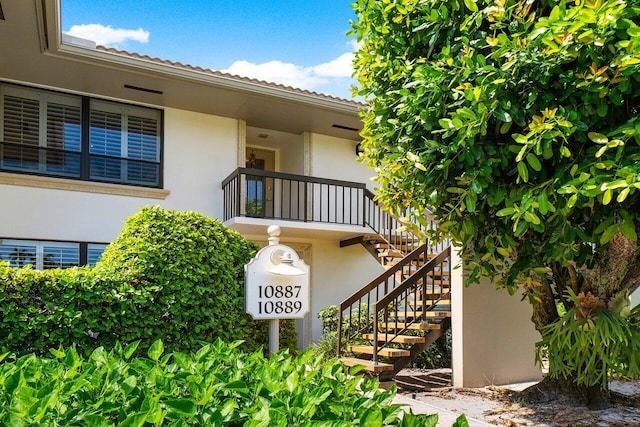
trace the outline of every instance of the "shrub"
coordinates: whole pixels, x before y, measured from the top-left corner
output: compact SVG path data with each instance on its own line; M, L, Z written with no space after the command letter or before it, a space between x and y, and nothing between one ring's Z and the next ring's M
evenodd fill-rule
M117 341L126 343L141 339L141 348L148 348L155 339L162 338L169 350L189 351L199 347L201 341L211 342L218 338L228 341L243 339L248 350L266 344L268 323L254 320L245 313L243 267L256 252L257 246L226 227L219 221L194 212L178 212L155 207L146 207L127 219L122 232L107 248L97 266L59 270L35 271L29 267L20 269L10 268L5 264L0 265L0 341L11 350L20 353L35 352L41 354L51 348L76 344L81 348L111 347ZM281 346L295 348L298 339L291 321L281 323Z
M286 352L280 352L267 360L260 351L247 354L236 349L240 342L228 345L218 340L191 354L181 353L165 354L162 342L157 340L149 349L146 357L132 357L138 343L123 348L118 344L110 353L100 346L86 361L73 349L51 351L55 359L39 358L32 354L0 366L0 421L1 425L62 425L119 426L166 425L288 426L315 425L366 426L436 426L437 416L405 414L403 419L399 420L400 405L391 403L395 390L380 391L376 380L352 376L356 369L348 370L337 361L322 363L308 351L295 358Z

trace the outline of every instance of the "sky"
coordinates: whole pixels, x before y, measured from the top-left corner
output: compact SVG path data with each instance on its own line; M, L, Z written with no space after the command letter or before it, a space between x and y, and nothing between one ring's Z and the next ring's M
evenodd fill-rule
M166 0L106 0L91 2L84 0L62 0L62 32L86 39L92 40L101 45L187 64L282 84L348 99L352 97L350 87L354 84L352 62L355 40L345 35L350 29L349 21L356 19L350 4L353 0L199 0L172 1Z

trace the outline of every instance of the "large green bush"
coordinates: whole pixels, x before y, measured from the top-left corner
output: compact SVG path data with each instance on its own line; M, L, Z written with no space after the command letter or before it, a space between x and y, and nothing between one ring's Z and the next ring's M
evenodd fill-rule
M353 376L337 360L323 363L309 351L295 358L284 351L267 360L259 350L250 354L237 350L238 343L227 345L218 340L191 354L183 353L164 354L163 342L157 340L147 351L147 357L132 357L136 343L123 348L118 345L110 353L100 346L86 361L73 349L52 351L55 360L28 355L16 360L0 364L0 424L15 426L31 425L62 426L188 426L310 426L436 426L437 416L405 414L403 419L399 419L400 406L391 402L395 390L380 391L377 381ZM468 425L462 416L456 425Z
M20 354L31 352L41 353L61 345L67 347L74 344L86 349L141 340L141 347L146 348L156 339L161 338L169 350L190 351L199 346L201 341L211 342L218 338L228 341L244 339L249 350L267 344L267 322L253 320L245 313L243 267L259 248L234 231L229 230L219 221L194 212L178 212L155 207L146 207L127 219L122 231L112 244L108 246L99 263L93 268L86 267L61 270L35 271L29 267L18 269L0 263L0 345ZM282 322L281 346L295 348L297 338L292 322Z

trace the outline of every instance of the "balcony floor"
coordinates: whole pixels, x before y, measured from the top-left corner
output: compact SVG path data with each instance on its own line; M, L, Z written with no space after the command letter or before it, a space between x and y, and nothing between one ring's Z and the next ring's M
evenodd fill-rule
M244 235L262 235L267 236L267 228L271 225L278 225L281 229L283 237L315 239L338 240L343 240L351 237L376 234L371 228L362 226L315 222L288 221L277 219L268 219L248 217L235 217L223 222L226 226Z

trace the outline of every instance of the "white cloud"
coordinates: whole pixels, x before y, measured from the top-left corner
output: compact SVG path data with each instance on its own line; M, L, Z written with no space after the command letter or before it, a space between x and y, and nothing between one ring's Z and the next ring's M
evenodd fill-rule
M133 41L143 43L148 43L149 39L149 32L141 28L136 30L126 29L114 28L100 24L85 24L81 25L74 25L66 33L73 36L93 41L99 45L116 47L127 41Z
M317 76L313 71L313 67L303 67L290 63L286 63L279 61L271 61L260 64L256 64L243 60L234 62L228 69L222 71L226 73L282 84L305 89L310 89L322 84L327 83L327 79Z
M243 60L236 61L227 69L222 72L266 81L329 94L346 98L350 98L349 88L353 81L351 77L353 73L353 52L347 52L334 59L324 63L307 67L275 60L259 64ZM356 43L350 42L349 46L352 50L357 48Z
M319 76L341 78L349 78L353 73L353 66L352 64L354 55L353 52L348 52L343 54L337 58L328 62L313 67L313 73Z

